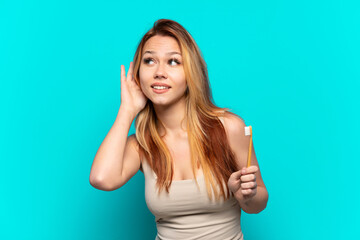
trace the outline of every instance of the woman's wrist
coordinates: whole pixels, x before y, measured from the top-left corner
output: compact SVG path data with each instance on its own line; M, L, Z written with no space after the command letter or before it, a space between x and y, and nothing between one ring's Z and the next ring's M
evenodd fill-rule
M131 119L131 121L135 119L135 118L138 113L139 112L135 110L135 112L133 109L123 105L120 105L119 111L118 112L118 116L121 115L125 115Z
M235 197L238 201L241 208L247 213L258 213L265 209L267 205L268 199L268 193L266 189L266 188L260 186L260 188L258 185L256 194L253 198L245 199L236 194L234 195Z

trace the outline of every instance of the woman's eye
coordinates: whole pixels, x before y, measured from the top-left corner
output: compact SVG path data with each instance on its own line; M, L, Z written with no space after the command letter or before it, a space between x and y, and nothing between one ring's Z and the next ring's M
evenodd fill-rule
M174 59L170 59L169 62L171 66L172 64L170 63L175 62L176 64L180 64L180 62L176 59L172 58Z
M145 58L144 61L144 63L149 64L150 61L154 61L150 58Z
M168 62L169 64L173 66L181 64L180 63L180 61L174 58L172 60L171 58ZM151 58L146 58L143 60L145 64L151 64L152 61L153 63L153 59Z

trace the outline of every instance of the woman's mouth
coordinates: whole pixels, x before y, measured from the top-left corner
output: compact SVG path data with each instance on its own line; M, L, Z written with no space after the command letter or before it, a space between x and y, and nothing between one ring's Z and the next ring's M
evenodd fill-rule
M158 94L161 94L167 92L171 87L167 84L163 82L154 82L151 86L151 87L153 91L154 92Z
M153 90L153 92L160 94L163 93L167 92L171 87L164 86L160 86L156 85L155 86L151 86Z

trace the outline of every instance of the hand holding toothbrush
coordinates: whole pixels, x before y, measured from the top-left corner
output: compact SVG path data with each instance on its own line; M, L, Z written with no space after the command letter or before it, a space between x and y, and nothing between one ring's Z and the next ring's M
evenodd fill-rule
M255 165L251 166L251 160L252 138L252 127L245 127L245 136L250 136L249 149L248 153L247 166L238 171L233 173L230 177L228 183L229 188L233 193L236 198L241 202L246 202L255 196L257 192L257 188L256 177L255 173L260 169Z
M238 171L233 173L230 177L228 183L228 185L230 189L231 190L238 201L242 202L246 202L255 196L257 192L257 186L255 173L258 171L258 167L254 165L246 168L245 167Z

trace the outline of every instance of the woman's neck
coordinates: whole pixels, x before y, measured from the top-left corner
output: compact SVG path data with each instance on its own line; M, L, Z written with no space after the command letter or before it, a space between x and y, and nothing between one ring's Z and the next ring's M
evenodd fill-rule
M185 112L186 104L184 97L182 99L171 105L165 106L154 105L154 109L157 117L162 123L165 129L164 130L160 124L159 123L158 129L159 127L159 133L162 137L165 133L166 130L166 136L182 136L187 133L186 132L186 122L184 121L183 120L185 116Z

